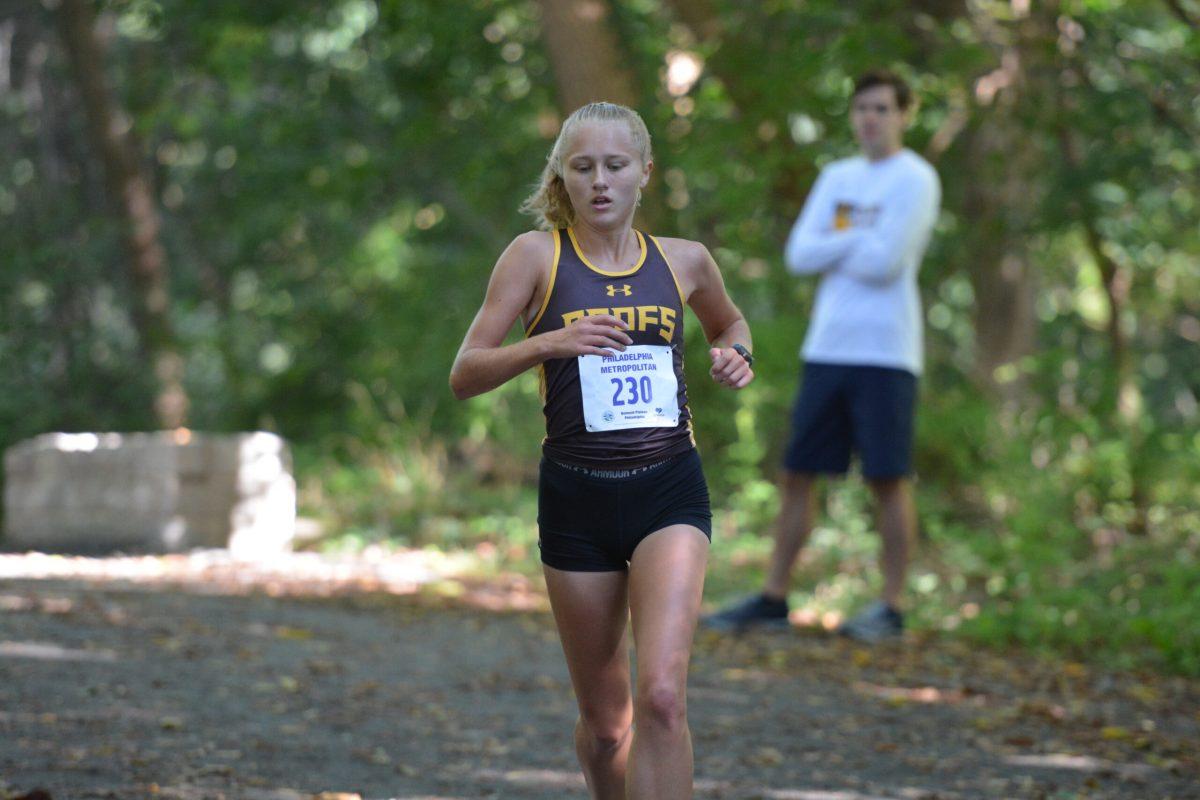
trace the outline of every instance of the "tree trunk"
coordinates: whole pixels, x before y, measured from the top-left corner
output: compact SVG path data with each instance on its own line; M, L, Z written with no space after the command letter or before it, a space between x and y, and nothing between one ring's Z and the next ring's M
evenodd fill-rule
M624 65L627 59L612 23L612 9L608 0L538 0L542 11L542 34L555 78L561 111L567 114L590 102L605 101L618 103L636 109L640 99L632 73ZM637 213L638 227L656 230L665 213L660 180L652 179L644 192L642 204Z
M974 329L976 338L974 368L976 381L996 394L1011 398L1020 392L1019 375L1006 376L998 370L1033 352L1036 332L1035 298L1036 286L1025 250L1027 194L1032 164L1021 163L1020 132L999 108L969 134L966 144L979 171L964 188L964 220L970 230L969 274L975 296Z
M159 388L154 407L159 423L168 429L182 426L186 421L188 400L182 385L183 361L177 350L169 317L170 303L166 253L159 239L160 220L155 195L150 181L138 158L139 149L128 116L120 107L105 81L103 48L95 28L95 19L88 0L62 0L58 13L60 28L87 114L92 142L104 165L112 205L123 222L136 298L135 317L143 348L153 367Z
M1084 192L1082 200L1073 207L1082 227L1088 249L1100 272L1108 305L1107 332L1112 363L1111 380L1106 392L1105 410L1111 417L1124 442L1130 475L1130 497L1133 513L1129 526L1129 533L1144 535L1149 531L1148 505L1149 497L1141 455L1144 436L1138 423L1143 409L1143 399L1137 376L1125 320L1127 310L1131 308L1130 297L1133 278L1131 270L1117 262L1108 252L1098 226L1096 209ZM1065 163L1073 169L1082 169L1080 149L1075 132L1064 126L1059 130L1059 139Z
M561 108L568 113L589 102L607 101L634 107L638 98L632 75L624 66L625 61L617 35L611 24L612 11L608 0L539 0L543 18L542 31L555 79Z
M1057 2L1021 10L1012 24L1002 25L984 8L971 10L972 24L981 40L990 44L999 57L996 69L976 79L970 89L975 99L975 121L965 142L973 170L964 192L964 220L974 233L970 238L971 280L975 295L976 380L993 392L1012 401L1018 399L1023 385L1019 371L999 369L1014 364L1035 350L1037 325L1035 302L1037 284L1028 259L1027 239L1044 185L1042 160L1046 157L1031 145L1030 111L1048 103L1054 92L1049 84L1053 70L1047 59L1055 50Z

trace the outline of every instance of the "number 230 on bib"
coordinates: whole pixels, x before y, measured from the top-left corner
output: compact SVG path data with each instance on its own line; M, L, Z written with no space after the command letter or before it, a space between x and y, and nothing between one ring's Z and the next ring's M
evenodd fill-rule
M675 427L679 421L678 383L669 346L653 345L637 345L607 356L583 355L578 358L585 427L592 432L648 427Z

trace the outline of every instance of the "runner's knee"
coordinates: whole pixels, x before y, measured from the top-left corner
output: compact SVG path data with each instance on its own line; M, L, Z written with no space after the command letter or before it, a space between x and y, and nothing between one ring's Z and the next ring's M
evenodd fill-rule
M580 724L598 751L603 752L618 749L627 736L631 725L628 711L623 709L619 711L611 708L589 707L581 705Z
M650 681L643 687L639 687L636 708L639 722L672 732L683 729L686 724L686 702L684 689L681 683L673 679L657 681Z

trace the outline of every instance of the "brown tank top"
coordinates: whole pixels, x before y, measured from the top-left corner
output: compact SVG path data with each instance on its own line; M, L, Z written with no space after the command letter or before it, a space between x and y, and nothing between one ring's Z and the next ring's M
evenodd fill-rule
M553 231L555 253L547 293L538 312L525 330L528 337L559 329L587 315L610 314L626 321L633 345L669 345L677 384L678 424L673 427L650 427L592 432L585 427L578 358L549 359L539 367L547 431L542 450L547 458L561 463L596 468L626 469L652 464L695 447L683 370L684 316L682 290L656 239L635 230L642 254L634 267L620 272L606 272L587 261L570 228Z

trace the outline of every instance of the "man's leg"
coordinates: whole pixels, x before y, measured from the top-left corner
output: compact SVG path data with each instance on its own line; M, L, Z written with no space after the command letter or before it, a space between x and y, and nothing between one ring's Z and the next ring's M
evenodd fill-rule
M775 522L773 553L762 593L739 600L704 618L702 623L710 629L736 631L752 627L786 627L788 623L787 595L796 558L812 531L815 515L817 475L824 473L843 474L849 467L851 442L849 417L843 389L847 368L839 365L809 364L805 367L804 381L793 410L791 439L785 450L783 476L780 482L780 512Z
M880 563L884 584L881 600L893 609L899 609L906 577L910 550L916 531L916 513L911 481L906 478L869 481L876 503L876 518L882 541Z
M851 402L855 442L862 456L864 476L872 491L876 504L876 521L882 540L880 562L884 585L881 601L872 605L841 626L840 633L867 642L880 641L900 635L903 629L903 619L899 610L916 523L915 506L910 478L916 390L916 376L901 369L862 367L855 372Z
M739 600L704 618L701 623L706 627L715 630L735 632L757 627L785 629L789 626L787 600L794 564L812 529L815 510L817 476L813 473L792 471L785 469L780 484L781 505L774 527L774 547L763 592Z
M763 594L770 599L785 601L790 589L792 572L798 555L809 537L814 524L817 480L813 473L793 472L785 470L780 485L780 510L776 520L774 546Z

